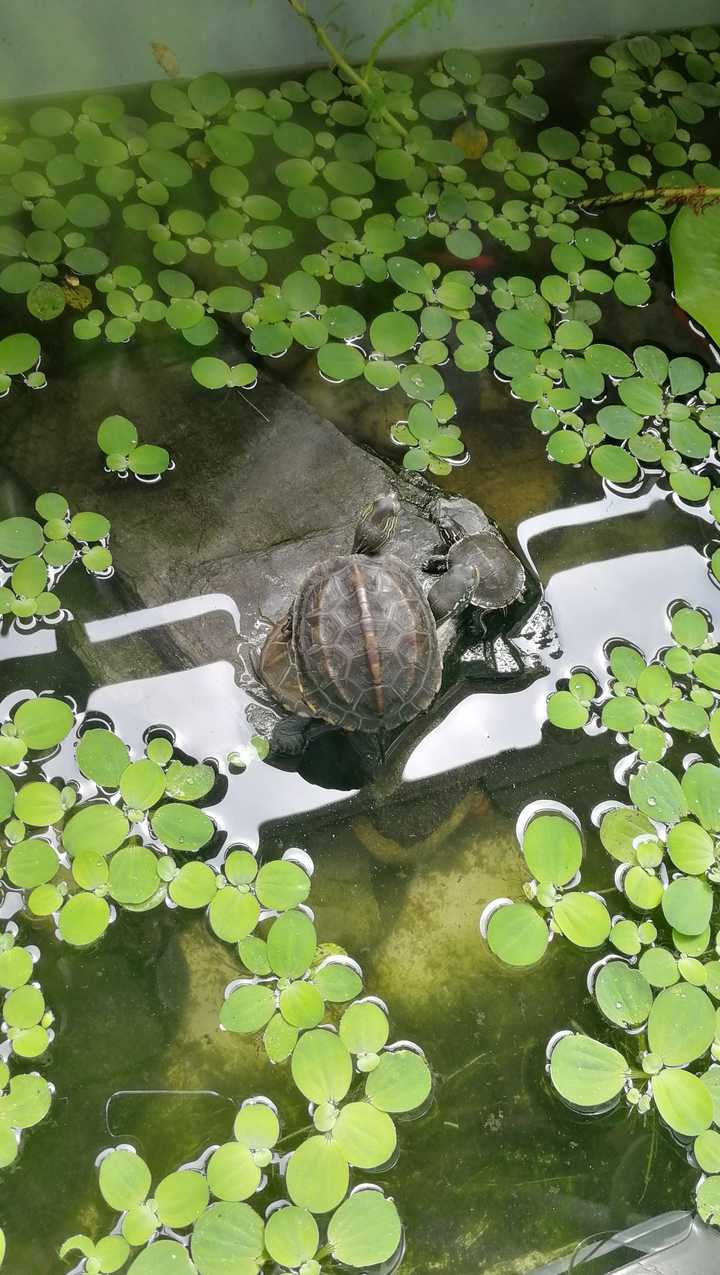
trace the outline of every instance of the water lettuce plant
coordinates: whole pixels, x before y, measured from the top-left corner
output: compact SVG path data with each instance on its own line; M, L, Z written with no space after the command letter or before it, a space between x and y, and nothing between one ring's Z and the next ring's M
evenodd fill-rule
M601 895L579 890L585 851L579 822L569 809L550 802L540 811L534 806L519 821L520 848L532 878L525 887L526 901L496 900L485 911L480 926L490 950L505 964L523 969L537 964L557 936L597 953L587 982L605 1030L594 1036L577 1029L556 1032L546 1051L549 1080L561 1099L576 1110L599 1115L623 1101L642 1118L653 1112L687 1148L699 1172L697 1208L704 1221L720 1223L720 1113L717 1105L720 1053L717 1004L720 1000L720 935L712 930L720 872L720 729L720 656L709 615L678 602L668 610L672 642L649 661L635 646L618 641L607 645L607 681L603 686L586 670L578 670L548 699L548 718L561 732L585 729L593 717L597 729L613 734L627 754L617 773L628 787L628 801L603 801L592 814L600 842L612 865L612 888ZM678 773L660 760L671 747L689 741L691 750ZM604 897L612 892L625 910L616 912ZM618 1031L625 1033L624 1048L618 1044Z
M126 478L129 472L142 481L155 481L171 467L171 458L166 448L153 444L141 443L137 428L129 419L121 415L114 414L104 418L98 429L97 436L98 447L104 455L105 469Z
M222 1275L232 1267L246 1275L255 1275L269 1261L277 1272L296 1272L300 1275L320 1275L327 1260L356 1270L386 1262L401 1250L402 1228L395 1204L381 1190L366 1185L357 1189L321 1224L310 1210L284 1202L263 1216L245 1200L252 1194L252 1181L266 1181L265 1168L272 1173L279 1158L274 1149L281 1129L277 1111L267 1098L248 1098L236 1116L233 1141L208 1150L195 1164L183 1167L157 1182L151 1194L152 1178L148 1165L130 1144L106 1151L99 1159L99 1188L105 1202L120 1213L116 1230L97 1241L81 1233L68 1238L60 1250L60 1257L83 1255L78 1270L90 1275L125 1269L138 1275Z
M39 370L39 365L41 354L40 344L34 336L28 333L17 333L3 338L0 342L0 397L4 397L11 389L13 376L21 378L25 385L32 389L43 389L47 383L44 373Z
M265 1098L249 1099L237 1112L233 1138L151 1187L150 1169L131 1146L110 1147L99 1160L99 1186L106 1203L123 1214L110 1234L97 1238L73 1235L60 1250L89 1275L122 1269L159 1275L170 1269L221 1275L227 1247L253 1271L269 1259L283 1269L316 1275L330 1259L357 1269L386 1262L401 1250L402 1230L396 1206L382 1191L355 1178L390 1166L397 1148L396 1117L423 1113L432 1095L432 1076L422 1051L408 1040L391 1044L389 1010L380 1000L364 995L361 967L337 945L319 942L309 903L313 865L306 852L295 849L261 864L248 848L230 843L206 809L223 785L215 767L180 753L168 729L148 729L144 754L135 757L108 720L79 716L72 701L47 693L15 699L0 729L0 833L3 879L22 900L21 911L52 926L58 940L83 949L98 943L121 908L141 912L166 904L204 914L215 937L234 948L242 975L228 987L217 1027L232 1033L259 1033L272 1063L288 1062L294 1085L309 1105L312 1132L287 1133L293 1150L276 1150L281 1125L274 1105ZM34 951L20 945L17 922L9 922L0 940L0 988L4 991L3 1024L9 1055L0 1083L0 1168L15 1159L21 1131L45 1118L53 1091L37 1072L11 1076L10 1065L42 1057L52 1038L52 1015L33 976ZM71 740L81 783L46 779L42 766ZM278 1200L263 1218L247 1201L273 1183Z
M41 620L56 624L63 616L60 599L54 590L69 565L80 560L88 573L104 577L112 574L112 555L109 547L110 521L101 514L85 511L72 515L66 498L55 491L40 494L34 503L38 518L14 516L0 520L0 617L8 617L21 628L31 629Z
M707 126L720 99L717 31L701 26L687 34L638 35L613 42L589 60L598 95L587 123L572 131L552 120L553 93L540 60L523 56L499 74L469 50L451 49L416 76L376 66L386 33L381 33L366 67L355 68L300 0L292 6L332 60L331 66L269 88L233 87L217 73L156 83L130 115L121 94L91 93L75 111L49 104L13 121L0 158L3 268L0 289L25 298L30 314L42 323L69 312L77 339L128 342L163 325L202 353L193 362L194 379L206 389L251 388L258 374L252 362L227 363L209 351L223 327L239 328L259 361L303 349L330 383L360 380L399 403L392 435L408 468L444 475L466 459L453 390L458 373L481 375L490 366L532 410L533 424L548 436L549 458L569 466L588 460L606 482L628 485L645 467L669 474L674 491L695 502L714 476L698 471L701 441L692 428L699 391L718 398L714 381L664 386L662 405L647 395L625 416L604 399L625 378L648 377L619 347L595 339L595 329L653 298L653 273L669 234L679 299L711 335L716 208L675 207L671 194L719 185ZM532 278L508 271L485 285L496 255L527 254L535 244L539 261ZM429 0L407 4L387 31L430 11ZM606 194L621 202L590 217L584 206ZM134 245L133 261L114 259L118 243ZM632 205L639 190L658 195L645 208Z

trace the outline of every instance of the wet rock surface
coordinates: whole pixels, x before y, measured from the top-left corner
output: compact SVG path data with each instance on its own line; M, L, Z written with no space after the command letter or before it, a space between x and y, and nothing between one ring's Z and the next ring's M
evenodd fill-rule
M74 511L94 508L111 519L115 582L93 580L77 565L63 579L60 592L79 622L74 643L83 661L92 663L92 641L105 641L101 662L107 676L106 639L132 633L133 620L119 628L108 622L89 643L86 623L121 612L146 611L141 632L125 648L132 653L133 669L111 661L116 678L155 671L160 661L178 668L224 660L235 665L238 684L261 701L249 712L251 729L274 738L279 752L298 753L297 736L255 677L254 664L271 622L284 612L309 569L318 561L349 551L359 509L377 494L394 486L401 499L401 515L392 551L415 569L429 589L435 577L422 575L421 563L438 545L438 533L429 516L439 491L421 478L400 473L346 437L318 412L263 371L252 394L202 391L191 379L188 358L166 346L105 348L61 371L48 366L52 392L33 395L33 430L24 429L26 407L21 389L8 398L0 432L6 455L12 457L1 513L31 513L36 493L60 488ZM126 414L138 427L143 439L167 446L175 468L156 484L107 474L96 441L98 424L110 413ZM523 656L494 662L482 629L457 635L453 621L441 630L441 646L465 658L462 673L496 668L510 677L524 672ZM459 513L471 514L477 527L492 527L478 506L459 498L448 503ZM519 628L516 614L502 617L502 625ZM523 599L523 617L534 608Z

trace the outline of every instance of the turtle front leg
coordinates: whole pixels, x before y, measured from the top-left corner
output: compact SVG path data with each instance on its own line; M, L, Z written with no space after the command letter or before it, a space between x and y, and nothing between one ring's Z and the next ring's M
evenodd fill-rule
M435 552L427 557L422 564L423 571L430 574L443 574L448 570L449 564L447 552Z
M279 632L283 640L290 641L293 629L293 622L294 606L291 604L286 615L282 621Z

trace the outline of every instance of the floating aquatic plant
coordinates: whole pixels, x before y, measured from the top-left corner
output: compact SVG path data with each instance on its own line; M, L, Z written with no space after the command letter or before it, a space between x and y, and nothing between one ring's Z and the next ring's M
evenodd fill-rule
M626 234L587 223L581 205L599 189L618 199L649 186L658 191L720 183L710 149L691 135L720 100L716 31L703 26L687 34L629 37L590 59L601 98L587 126L573 132L550 121L541 61L523 57L505 74L485 71L480 59L466 50L449 50L422 75L352 67L315 23L321 45L341 58L335 70L317 70L268 90L247 86L235 92L220 75L154 84L142 114L128 115L121 95L92 94L80 104L80 115L49 105L31 113L24 133L3 145L0 170L4 176L1 288L25 296L30 313L44 321L71 310L77 338L123 342L163 323L193 346L208 348L224 322L242 325L258 357L279 357L296 344L312 352L322 376L336 383L361 378L381 391L396 386L437 415L438 436L399 422L392 436L407 449L407 467L445 474L464 456L444 368L480 373L488 364L489 342L473 328L485 287L474 272L494 241L513 252L527 252L533 240L545 241L549 270L513 307L519 314L505 319L508 280L498 279L492 293L505 346L496 355L496 368L533 410L553 459L574 465L586 457L608 482L626 483L659 458L644 431L618 438L588 415L625 358L621 350L593 340L592 328L607 307L643 305L650 299L656 252L670 227L678 294L697 320L713 331L708 244L716 238L699 232L698 217L659 198L645 208L628 207ZM232 366L210 354L194 363L194 378L206 388L251 387L257 374L247 362ZM118 226L137 238L138 264L111 261ZM683 451L670 447L682 459L671 474L680 494L701 490ZM337 289L360 289L370 313L337 301ZM207 186L215 209L198 211L189 184ZM275 173L272 194L252 189L256 171ZM284 253L298 240L304 255L289 274ZM372 306L373 285L383 285L384 307ZM701 216L709 227L718 210L708 207ZM426 7L413 4L397 21ZM300 2L299 17L314 21Z
M129 471L142 480L153 480L158 478L170 468L171 460L168 451L162 446L141 443L136 426L127 418L121 415L112 415L105 418L98 428L97 437L98 447L105 457L105 468L124 477Z
M668 612L673 642L649 662L636 647L621 642L609 644L607 688L582 669L548 700L549 719L561 730L583 729L594 714L600 726L633 750L623 771L630 802L604 802L595 813L600 842L613 863L614 885L632 912L611 916L603 898L576 890L582 868L582 844L577 822L568 809L532 809L520 820L522 853L533 878L524 889L528 902L497 901L486 909L481 925L491 951L509 966L531 966L542 958L554 933L582 948L600 948L607 941L615 951L595 961L587 981L603 1021L631 1036L624 1051L578 1030L557 1032L548 1046L548 1071L553 1088L571 1108L600 1113L623 1099L642 1116L653 1108L665 1124L688 1145L701 1176L697 1190L698 1211L706 1222L720 1221L720 1134L716 1133L720 1043L717 1008L720 997L720 936L710 930L720 875L720 767L715 760L720 742L720 657L707 614L679 603ZM689 737L698 750L706 739L711 751L692 752L679 776L659 759L677 738Z
M19 944L17 924L10 922L5 925L0 940L0 987L3 993L3 1029L14 1063L38 1060L46 1052L53 1037L52 1027L53 1015L46 1005L41 987L33 978L38 950ZM37 1072L11 1075L7 1054L0 1068L0 1167L6 1167L13 1163L19 1152L22 1131L40 1122L49 1111L53 1089Z
M110 523L103 515L87 511L72 515L65 497L55 491L39 495L35 503L35 510L40 520L23 516L13 516L0 521L0 616L11 616L24 627L31 627L40 619L55 623L62 615L60 599L55 592L55 586L70 565L79 560L90 574L106 576L111 573L112 555L108 547Z
M403 1229L394 1203L381 1190L367 1186L357 1189L321 1224L309 1209L282 1201L264 1216L246 1202L276 1170L279 1158L274 1149L281 1131L277 1110L267 1098L249 1098L237 1112L233 1141L207 1150L196 1163L169 1174L153 1187L150 1168L130 1144L106 1151L99 1159L99 1188L104 1201L119 1214L119 1229L97 1241L84 1234L73 1235L61 1246L60 1257L81 1254L85 1275L120 1269L133 1256L131 1271L160 1275L172 1270L191 1275L221 1275L230 1260L251 1275L269 1261L278 1272L298 1271L302 1275L319 1275L323 1260L332 1260L354 1269L385 1263L400 1250Z
M548 718L557 727L571 730L585 726L593 715L602 727L626 739L643 761L659 763L669 747L675 730L697 737L708 736L715 746L720 743L720 716L717 712L717 690L720 686L720 663L708 618L704 612L680 605L670 614L673 643L648 664L639 649L624 643L613 643L608 650L610 680L602 697L594 678L589 673L577 672L569 680L568 689L555 691L548 699Z
M390 1019L383 1002L363 996L361 968L338 946L320 943L308 903L313 866L305 851L289 850L279 859L261 863L248 848L230 845L217 855L216 825L200 804L211 798L218 778L214 767L181 756L167 731L149 730L143 755L135 757L106 719L80 719L70 701L45 693L17 701L0 729L0 832L4 849L2 875L32 917L52 919L59 940L86 949L100 939L120 908L141 912L162 904L204 912L216 937L234 946L247 976L229 986L219 1022L230 1033L261 1033L271 1062L289 1061L294 1084L309 1104L314 1133L294 1135L294 1147L282 1160L275 1148L281 1129L276 1111L265 1099L248 1100L236 1115L233 1141L209 1149L198 1164L177 1171L151 1189L150 1169L131 1147L111 1149L99 1162L101 1195L123 1217L112 1233L99 1239L76 1234L63 1245L61 1256L80 1255L87 1273L119 1268L133 1257L132 1269L162 1273L166 1254L203 1274L215 1270L222 1245L231 1242L236 1257L251 1226L256 1267L271 1258L281 1269L315 1271L330 1257L355 1268L387 1261L399 1250L403 1233L395 1205L377 1189L360 1183L349 1193L352 1175L387 1167L398 1145L394 1116L421 1113L432 1094L432 1074L420 1049L407 1041L389 1045ZM0 939L0 988L4 989L3 1025L12 1053L24 1061L42 1056L52 1037L52 1017L33 974L33 951L19 946L14 922ZM47 1112L52 1092L40 1076L8 1077L9 1095L0 1095L0 1163L10 1163L17 1151L18 1130L38 1122ZM78 772L95 788L80 798L77 785L47 780L42 765L72 738ZM246 1201L272 1180L292 1202L262 1218ZM202 855L212 844L216 853L211 863ZM187 1237L167 1240L168 1229Z
M0 339L0 398L11 390L13 376L20 377L30 389L42 389L47 384L45 374L38 369L41 352L40 344L35 337L27 333L19 333Z

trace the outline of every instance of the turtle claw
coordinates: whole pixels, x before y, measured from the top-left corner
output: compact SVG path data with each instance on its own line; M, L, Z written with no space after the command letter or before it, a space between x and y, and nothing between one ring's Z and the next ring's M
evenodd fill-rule
M446 553L435 553L428 556L422 563L422 570L427 573L432 574L441 574L448 570L448 558Z

